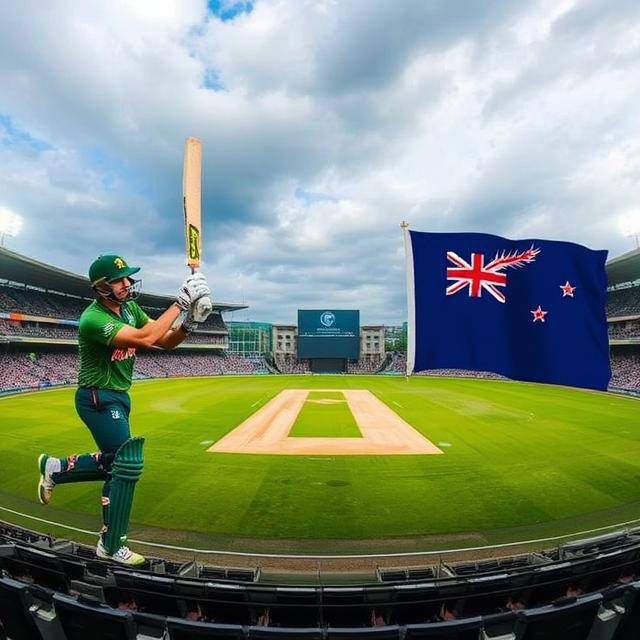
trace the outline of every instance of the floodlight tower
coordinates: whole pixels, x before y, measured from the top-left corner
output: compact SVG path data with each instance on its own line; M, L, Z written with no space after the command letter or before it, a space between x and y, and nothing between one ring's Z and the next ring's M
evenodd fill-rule
M627 237L635 237L636 248L640 248L640 210L634 210L626 213L620 220L620 227L623 234Z
M0 246L4 246L5 235L13 237L19 234L22 227L22 218L7 208L3 207L0 207Z

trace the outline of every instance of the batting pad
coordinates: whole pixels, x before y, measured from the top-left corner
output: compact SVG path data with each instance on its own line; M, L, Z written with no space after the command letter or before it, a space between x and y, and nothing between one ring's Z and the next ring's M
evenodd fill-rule
M143 453L144 437L135 437L126 441L116 452L112 466L112 480L110 486L108 512L104 522L108 529L103 535L103 543L109 554L113 554L123 545L127 533L135 486L142 473L143 467Z

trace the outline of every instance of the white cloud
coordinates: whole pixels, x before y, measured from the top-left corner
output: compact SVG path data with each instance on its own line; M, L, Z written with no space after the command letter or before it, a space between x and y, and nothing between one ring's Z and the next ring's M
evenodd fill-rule
M184 276L180 203L182 143L188 134L204 140L204 266L220 299L247 301L251 318L294 322L298 306L361 307L363 322L401 322L404 314L404 277L400 221L406 218L414 229L488 232L565 239L609 249L613 256L634 245L619 232L618 219L636 203L640 176L640 7L633 1L576 0L466 4L409 0L400 5L374 0L333 1L258 0L252 10L223 21L210 14L201 0L27 3L0 6L0 134L5 121L22 134L0 135L0 205L22 213L24 232L9 246L34 257L80 273L100 251L117 249L142 266L147 290L170 292Z

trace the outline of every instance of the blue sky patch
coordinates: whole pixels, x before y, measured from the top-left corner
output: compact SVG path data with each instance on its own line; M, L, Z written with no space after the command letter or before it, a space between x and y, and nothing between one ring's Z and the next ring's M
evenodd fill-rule
M33 137L28 131L21 129L15 125L10 115L0 114L0 146L13 146L26 145L37 151L51 150L54 147L47 142Z
M215 69L211 67L206 69L203 81L204 88L215 91L219 91L224 90L224 86L220 79L219 72Z
M251 13L254 4L253 0L238 1L234 2L231 0L208 0L208 7L211 13L217 16L221 21L228 21L233 20L237 15Z

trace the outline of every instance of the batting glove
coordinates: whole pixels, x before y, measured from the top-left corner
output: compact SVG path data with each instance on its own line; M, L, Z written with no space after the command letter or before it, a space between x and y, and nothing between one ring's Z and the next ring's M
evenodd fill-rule
M205 277L200 272L192 275L185 280L176 297L176 302L182 310L187 311L192 305L198 299L209 295L210 291Z

